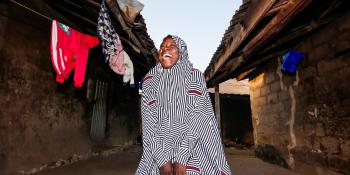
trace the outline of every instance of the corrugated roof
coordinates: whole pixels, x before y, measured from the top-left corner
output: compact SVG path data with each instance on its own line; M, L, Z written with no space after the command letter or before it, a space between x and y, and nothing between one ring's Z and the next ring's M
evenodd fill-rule
M205 76L209 87L212 87L231 78L241 78L246 76L257 66L272 58L276 58L278 54L282 54L283 48L286 49L288 44L292 47L292 42L295 38L303 36L307 33L312 31L330 21L325 18L320 18L330 14L338 8L343 7L341 4L350 2L343 0L319 0L319 1L305 0L247 0L236 12L232 18L229 26L225 33L219 46L213 56L208 67L205 71ZM309 25L311 20L317 21L317 25Z
M234 29L235 26L241 24L244 16L246 13L248 8L251 1L250 0L246 0L240 7L232 17L229 27L226 30L222 38L222 40L220 44L214 54L209 64L211 65L216 62L221 54L225 51L228 46L228 45L232 40L235 35L234 32L236 32ZM207 68L205 72L209 71L208 70Z

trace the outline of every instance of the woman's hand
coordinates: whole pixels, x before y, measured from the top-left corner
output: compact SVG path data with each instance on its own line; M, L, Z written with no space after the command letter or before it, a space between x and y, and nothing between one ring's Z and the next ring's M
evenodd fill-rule
M172 169L172 165L171 162L167 162L167 163L161 166L160 169L160 175L173 175Z
M173 165L173 175L186 175L186 166L181 164L177 162L176 161Z

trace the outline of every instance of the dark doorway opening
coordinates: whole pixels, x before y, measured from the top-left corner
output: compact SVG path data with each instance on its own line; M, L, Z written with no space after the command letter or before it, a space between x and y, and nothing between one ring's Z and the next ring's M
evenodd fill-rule
M221 124L221 132L223 140L225 146L244 147L249 147L254 145L253 131L251 111L250 104L250 99L249 95L224 94L220 94L220 102ZM213 105L215 100L214 95L216 94L211 93L210 95Z

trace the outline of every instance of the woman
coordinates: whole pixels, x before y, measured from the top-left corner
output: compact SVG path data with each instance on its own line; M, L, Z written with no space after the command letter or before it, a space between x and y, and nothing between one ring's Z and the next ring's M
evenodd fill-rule
M143 143L143 153L136 175L196 175L200 174L205 175L227 175L231 174L229 167L225 158L220 136L210 100L206 87L205 80L201 72L193 68L188 59L187 47L184 41L179 37L172 35L168 35L163 41L160 47L159 58L159 63L146 75L144 79L141 111L142 109Z

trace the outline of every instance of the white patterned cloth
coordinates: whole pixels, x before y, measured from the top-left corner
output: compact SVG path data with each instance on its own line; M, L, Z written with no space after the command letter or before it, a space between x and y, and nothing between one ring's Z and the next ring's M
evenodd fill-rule
M97 32L99 39L100 37L102 47L102 51L105 57L105 62L109 61L109 66L114 72L118 74L123 75L123 84L130 82L130 86L133 87L134 85L134 71L133 64L129 56L123 49L119 35L116 32L112 24L111 19L109 16L108 10L104 1L102 1L98 19Z
M230 175L231 173L225 157L220 136L209 95L203 74L192 66L188 58L187 47L184 41L179 37L171 35L179 50L179 59L175 65L168 69L164 69L159 62L144 78L141 109L142 113L143 141L143 154L135 175L159 175L159 168L168 161L181 163L186 166L187 175L196 175L200 174L205 175Z
M134 87L135 82L134 81L134 71L133 64L129 56L126 52L122 52L124 53L124 61L123 66L124 64L125 69L123 77L123 84L127 84L129 82L130 87Z

